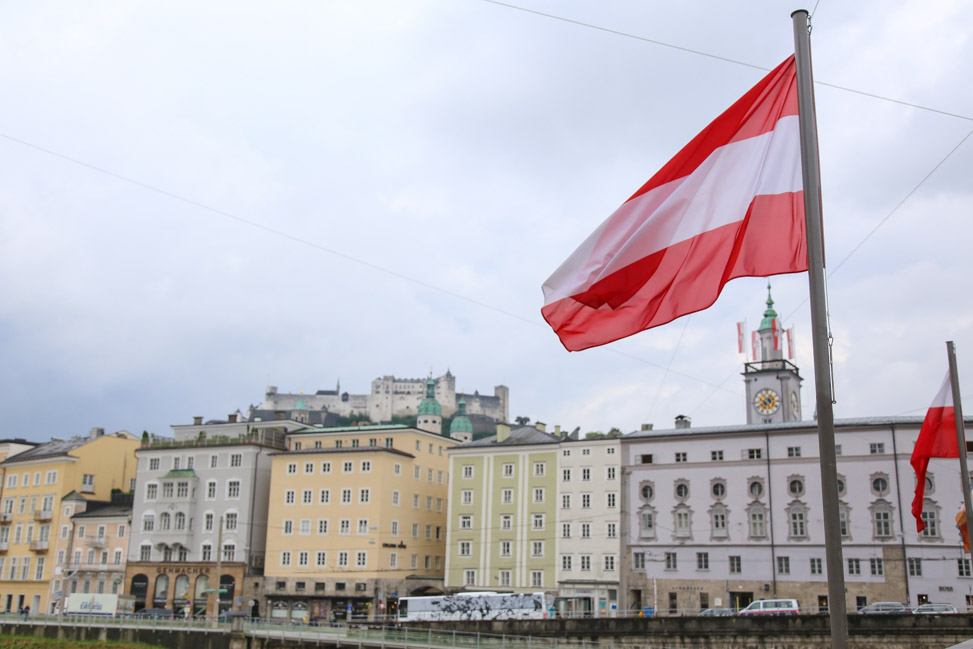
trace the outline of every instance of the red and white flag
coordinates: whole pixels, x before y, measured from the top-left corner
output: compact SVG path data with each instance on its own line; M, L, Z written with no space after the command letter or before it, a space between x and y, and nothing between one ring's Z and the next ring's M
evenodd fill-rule
M916 472L917 482L915 495L912 506L912 512L916 520L918 532L922 532L926 526L921 517L923 506L927 468L930 458L959 458L959 451L954 408L949 372L948 371L942 385L924 419L910 462Z
M800 272L808 269L801 168L795 60L792 55L710 124L605 221L545 282L542 314L568 350L575 351L605 344L712 306L728 281L741 277Z
M752 331L751 334L752 361L755 362L759 361L758 354L759 347L758 344L758 336L757 331Z
M778 320L776 317L771 320L771 327L773 342L773 348L775 352L781 349L781 332Z
M787 343L788 351L788 358L793 361L794 358L794 341L795 337L794 333L794 329L793 327L786 330Z
M745 353L745 322L742 321L737 323L738 350L738 353Z

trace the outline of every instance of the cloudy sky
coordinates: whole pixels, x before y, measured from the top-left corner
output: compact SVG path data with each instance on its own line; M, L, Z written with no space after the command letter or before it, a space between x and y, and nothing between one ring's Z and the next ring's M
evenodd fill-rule
M734 323L759 323L767 279L742 279L731 283L713 308L600 349L568 354L540 318L541 283L586 236L688 140L793 50L789 5L774 1L704 2L524 0L508 5L481 0L330 0L273 2L4 2L0 39L0 388L4 413L0 436L40 440L83 433L94 426L161 433L198 415L213 419L260 401L266 385L306 393L335 385L358 394L380 375L419 376L451 370L465 392L509 385L512 412L569 428L633 430L646 421L665 428L681 413L698 425L743 423L746 415ZM838 417L924 413L946 371L945 340L956 340L966 391L973 396L973 306L970 302L973 172L973 84L965 82L973 52L970 2L819 1L812 36L817 95ZM795 327L806 414L814 408L805 274L773 278L773 294L786 325ZM849 89L941 111L935 112L856 93Z

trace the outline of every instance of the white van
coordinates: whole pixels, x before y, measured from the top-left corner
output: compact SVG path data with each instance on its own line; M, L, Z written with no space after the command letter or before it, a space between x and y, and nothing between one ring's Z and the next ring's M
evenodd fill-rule
M772 599L770 600L761 600L755 601L738 613L741 615L796 615L800 613L800 607L796 599Z

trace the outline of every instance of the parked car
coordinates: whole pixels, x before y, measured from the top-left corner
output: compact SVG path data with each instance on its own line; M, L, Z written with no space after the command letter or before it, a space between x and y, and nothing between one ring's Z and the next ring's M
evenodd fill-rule
M747 616L752 615L796 615L800 613L800 607L796 599L771 599L754 601L748 606L740 611L739 614Z
M148 619L175 619L175 613L173 610L162 608L145 608L134 612L134 617Z
M951 604L937 603L925 603L916 608L912 612L915 614L955 614L959 612L957 608Z
M873 614L909 614L913 611L906 605L898 602L876 602L867 605L859 609L856 613L864 615Z
M735 615L734 609L724 608L708 608L700 612L699 617L714 617L731 616Z

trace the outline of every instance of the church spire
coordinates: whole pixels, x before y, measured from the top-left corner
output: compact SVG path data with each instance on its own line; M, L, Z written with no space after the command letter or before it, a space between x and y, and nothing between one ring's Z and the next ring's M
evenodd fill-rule
M766 302L767 307L764 313L759 330L771 329L773 326L773 320L777 318L778 314L773 307L774 301L771 295L771 285L768 280L767 291L768 289L768 296Z

